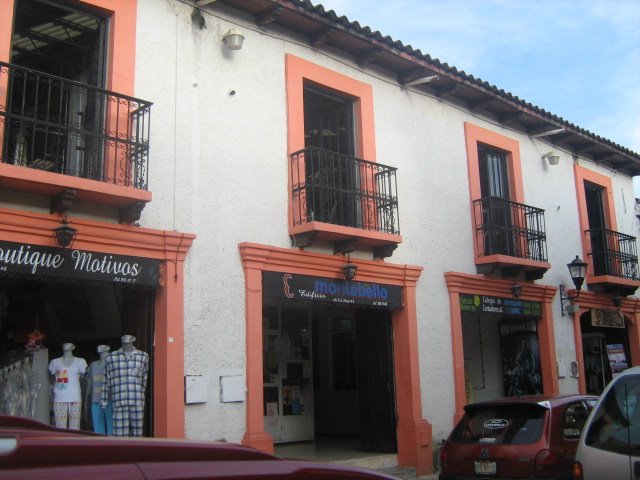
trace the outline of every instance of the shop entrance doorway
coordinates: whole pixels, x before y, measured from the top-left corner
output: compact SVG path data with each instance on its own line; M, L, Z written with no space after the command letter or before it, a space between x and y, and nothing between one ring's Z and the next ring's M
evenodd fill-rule
M466 390L466 403L492 399L502 397L542 393L542 376L539 343L537 328L537 319L531 318L490 313L463 313L462 321Z
M62 344L71 343L75 346L72 354L89 364L98 359L97 345L108 345L111 352L120 348L122 334L136 336L135 347L150 354L143 431L144 436L152 436L153 413L153 344L155 291L151 289L114 286L106 282L73 282L20 278L0 278L0 370L9 373L24 365L23 376L4 375L0 380L1 391L10 393L15 402L4 402L0 405L4 414L30 417L53 425L53 412L49 394L50 378L48 367L50 361L62 356ZM87 387L88 379L83 375L80 380L82 402L81 429L92 430L91 393Z
M272 436L278 454L282 448L288 448L283 455L304 458L309 449L293 450L286 445L299 444L334 444L355 452L396 453L396 421L391 312L384 309L345 307L289 301L266 301L263 309L264 397L265 430Z
M580 322L582 335L583 357L583 362L585 374L585 385L588 394L600 395L605 387L614 376L631 365L630 360L630 351L628 337L628 329L624 317L617 311L592 309L581 315Z

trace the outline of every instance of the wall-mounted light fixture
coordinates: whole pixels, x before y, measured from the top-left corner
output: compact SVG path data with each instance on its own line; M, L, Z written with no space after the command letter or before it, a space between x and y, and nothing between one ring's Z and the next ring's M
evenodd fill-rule
M621 305L623 298L623 297L619 295L616 295L612 297L612 302L615 307L619 309Z
M344 276L347 281L351 281L355 279L357 272L357 265L354 264L349 262L350 263L345 264L342 268Z
M71 245L75 239L77 234L77 229L69 225L66 216L62 218L61 225L54 229L54 236L59 247L65 248Z
M518 283L514 283L510 288L512 294L514 298L518 299L521 293L522 287Z
M546 159L549 165L558 165L560 159L559 155L552 151L551 151L543 155L542 156L543 161Z
M243 43L245 37L236 29L232 28L223 35L222 40L225 44L230 50L241 50Z
M561 284L559 288L560 290L561 312L563 317L565 314L565 302L572 301L578 298L584 280L586 275L586 271L588 264L584 262L576 255L576 258L570 262L567 266L570 272L571 277L575 287L576 293L575 295L571 296L565 294L565 287Z

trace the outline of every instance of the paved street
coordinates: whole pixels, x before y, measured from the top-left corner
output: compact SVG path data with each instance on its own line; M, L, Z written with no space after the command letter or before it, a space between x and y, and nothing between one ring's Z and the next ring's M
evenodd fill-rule
M427 475L418 477L415 473L415 471L413 468L401 467L395 467L391 468L381 469L377 470L377 471L393 476L399 479L408 480L414 479L427 480L438 480L438 474Z

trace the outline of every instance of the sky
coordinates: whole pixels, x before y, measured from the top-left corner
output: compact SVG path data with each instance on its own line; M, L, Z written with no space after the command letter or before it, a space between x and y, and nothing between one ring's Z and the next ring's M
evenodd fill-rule
M324 7L390 37L491 84L595 134L640 154L640 0L311 0L314 5L321 3ZM640 198L640 176L634 179L635 195Z

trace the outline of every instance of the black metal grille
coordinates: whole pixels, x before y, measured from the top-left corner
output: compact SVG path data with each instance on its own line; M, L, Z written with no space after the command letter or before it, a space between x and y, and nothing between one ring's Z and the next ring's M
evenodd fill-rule
M591 254L594 270L594 275L609 275L632 280L639 280L637 250L635 237L606 229L602 228L586 230L590 238L591 244Z
M484 256L500 254L518 258L547 263L546 231L544 216L544 210L515 202L499 197L486 197L473 202L474 210L475 232L479 256Z
M148 189L148 165L151 103L130 97L22 67L0 62L0 103L0 127L2 131L2 161L11 164L143 189Z
M314 221L377 231L399 235L398 201L397 197L396 168L313 147L302 150L291 154L292 200L293 222L295 226Z

